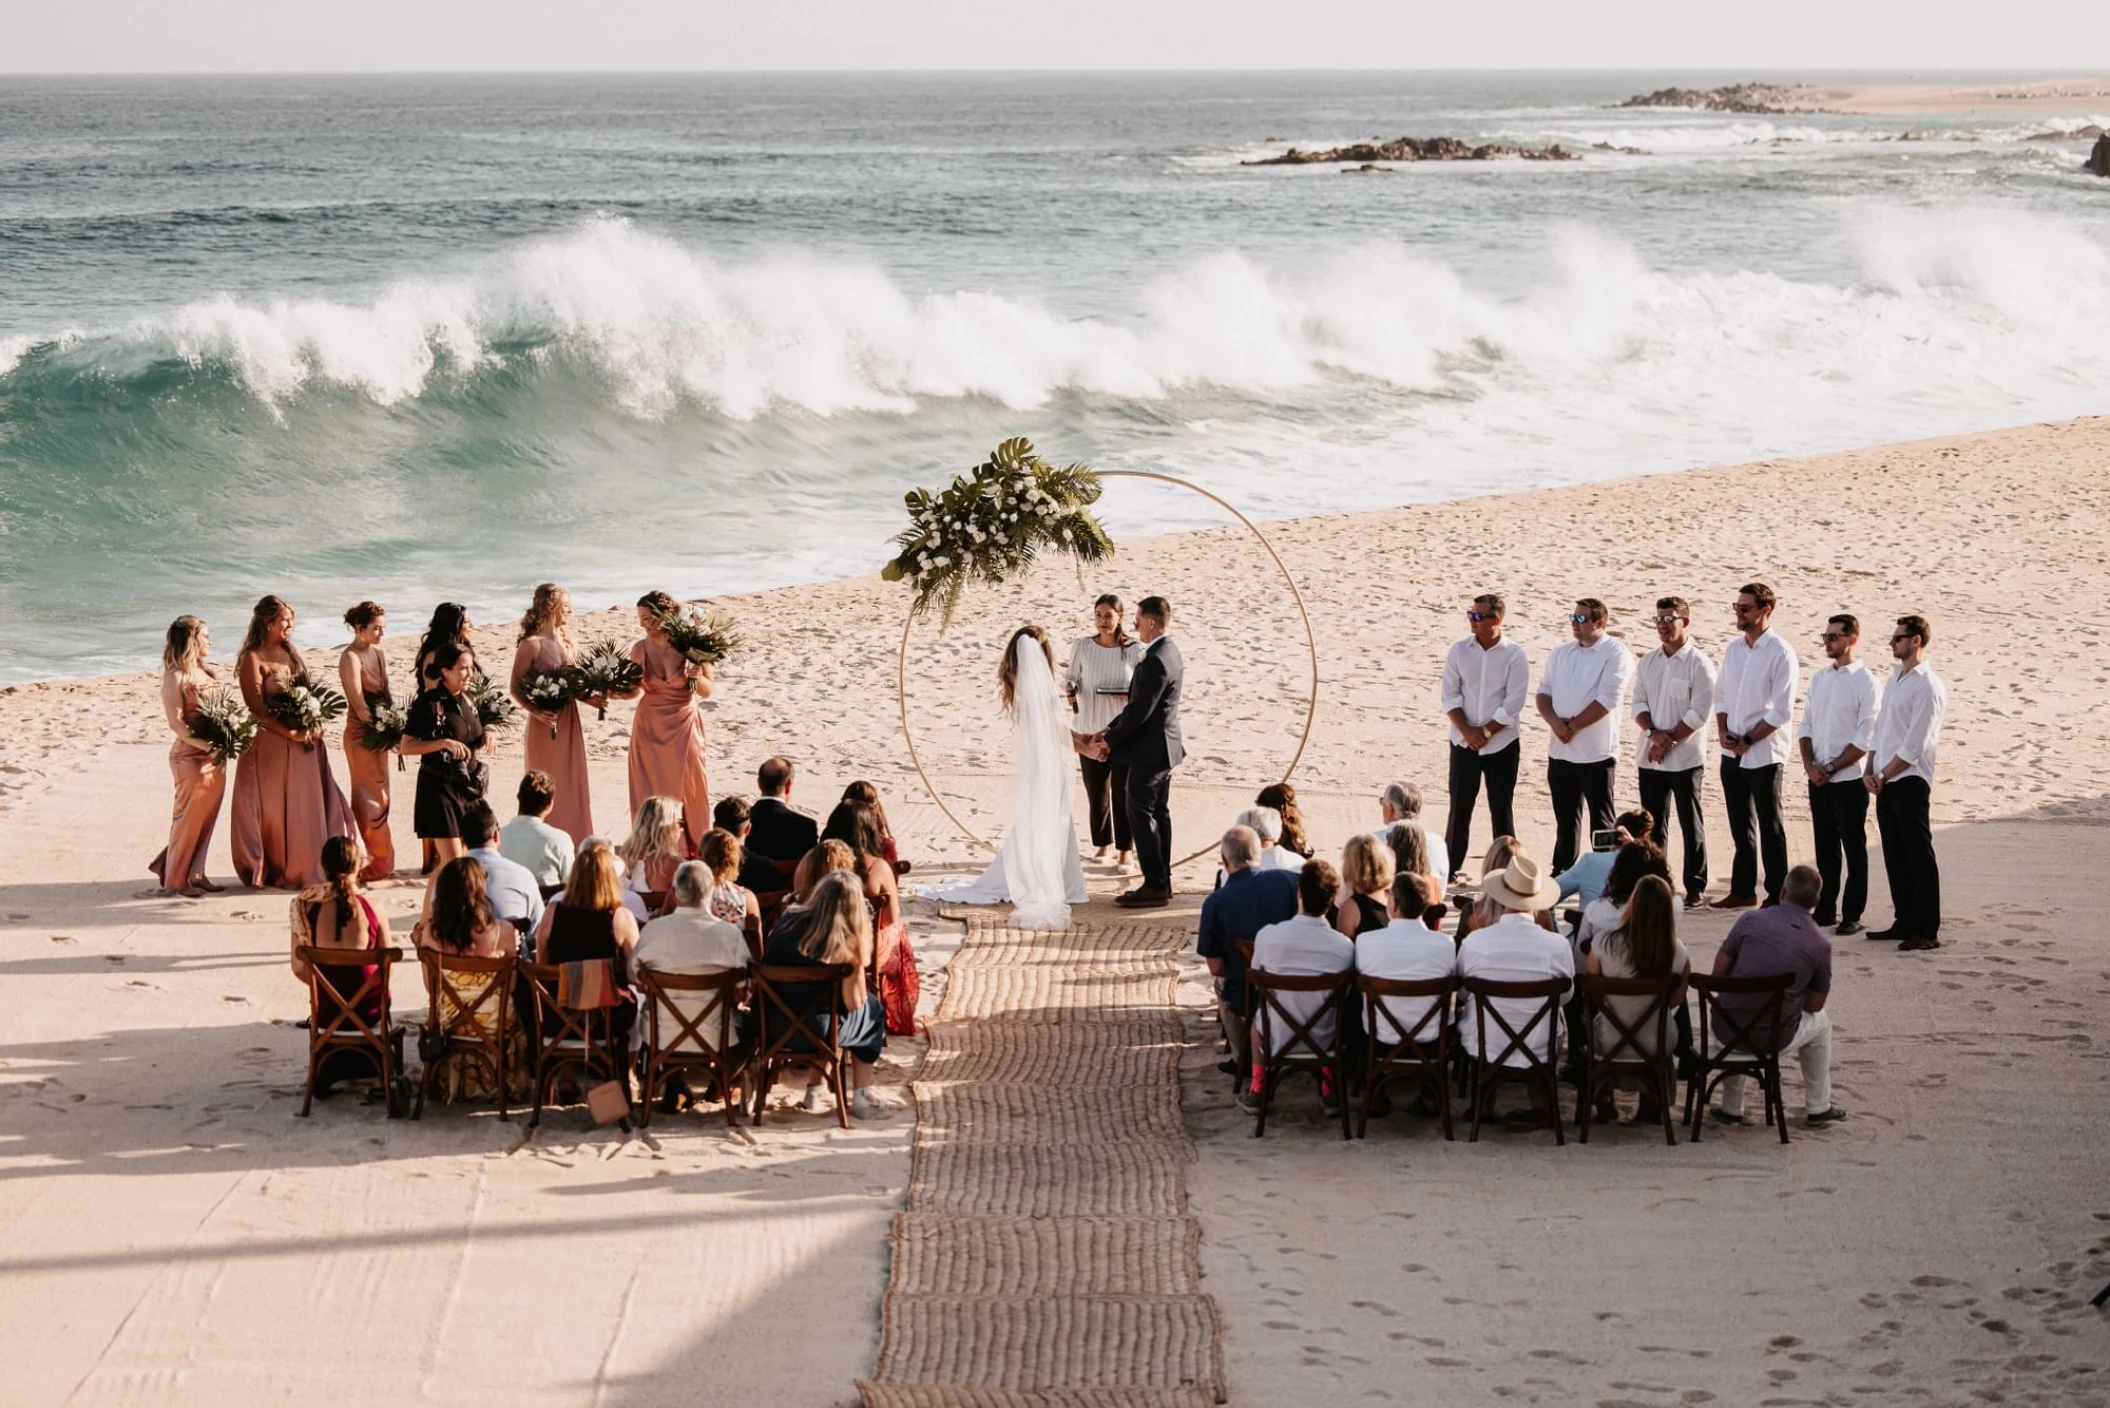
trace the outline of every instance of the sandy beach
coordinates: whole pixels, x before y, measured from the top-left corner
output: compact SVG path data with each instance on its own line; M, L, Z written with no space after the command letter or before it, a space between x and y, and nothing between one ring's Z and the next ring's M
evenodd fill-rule
M1858 612L1870 665L1886 677L1881 627L1908 610L1928 616L1949 701L1934 808L1949 917L1936 955L1841 939L1834 1000L1842 1126L1803 1129L1797 1076L1787 1079L1793 1144L1747 1129L1667 1150L1652 1128L1598 1130L1587 1149L1501 1133L1468 1147L1402 1115L1346 1146L1300 1090L1259 1142L1229 1101L1199 964L1183 961L1181 1084L1204 1293L1217 1304L1230 1402L2110 1403L2110 1338L2084 1300L2110 1278L2104 1037L2094 1029L2110 984L2095 881L2110 860L2110 677L2094 607L2110 588L2110 418L1265 525L1310 613L1318 705L1295 776L1322 852L1376 821L1375 792L1395 776L1419 783L1440 826L1445 738L1434 703L1441 660L1473 591L1500 589L1536 673L1579 595L1609 602L1616 632L1646 648L1655 597L1689 597L1697 643L1718 659L1739 584L1767 580L1808 679L1826 614ZM913 1113L851 1127L790 1111L729 1135L715 1114L665 1119L629 1137L561 1109L533 1139L478 1106L437 1107L411 1125L343 1093L297 1119L305 995L286 972L286 896L237 890L195 902L156 896L144 868L165 831L169 783L153 672L0 690L0 972L11 978L0 1090L0 1322L8 1404L212 1403L234 1396L385 1402L847 1404L877 1354L890 1225L909 1187ZM993 703L997 645L1023 619L1073 639L1095 591L1169 596L1189 670L1188 756L1173 793L1180 853L1202 849L1296 751L1314 686L1298 611L1264 552L1236 528L1130 542L1086 578L1058 563L911 632L905 691L922 768L965 822L993 840L1003 812L1004 728ZM721 670L710 717L712 789L752 794L757 763L781 751L801 765L793 801L822 813L853 777L877 783L917 879L982 863L927 796L903 747L895 671L907 591L869 576L724 599L753 644ZM587 721L599 829L621 835L628 705ZM1550 849L1542 728L1526 726L1518 803L1526 843ZM960 926L924 906L914 925L932 1012ZM628 605L581 601L584 638L632 639ZM394 604L388 650L403 670L430 602ZM375 893L404 944L419 890L400 879ZM1209 866L1193 862L1164 924L1190 926ZM1704 914L1682 935L1704 965L1728 920ZM882 1079L913 1079L922 1042L891 1043ZM518 772L518 730L492 758L502 795ZM395 813L399 855L415 855L405 772ZM1807 813L1789 788L1790 849L1809 854ZM511 630L485 622L479 653L508 660ZM423 1012L416 974L397 982L398 1014ZM345 603L295 601L307 620L333 619ZM229 878L224 814L210 871ZM1717 880L1728 866L1711 783ZM1870 920L1889 915L1877 861ZM1110 918L1106 875L1086 921ZM211 621L224 647L243 623Z
M1807 108L1862 114L1910 113L2007 112L2022 113L2068 111L2080 106L2093 111L2110 102L2110 79L2094 76L1977 85L1888 83L1817 88L1808 96Z

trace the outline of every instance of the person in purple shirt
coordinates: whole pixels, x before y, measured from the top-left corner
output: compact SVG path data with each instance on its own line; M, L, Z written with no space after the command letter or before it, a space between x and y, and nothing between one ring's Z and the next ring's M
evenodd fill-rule
M1762 977L1788 971L1794 977L1783 999L1779 1053L1797 1058L1803 1073L1807 1122L1819 1126L1846 1118L1846 1110L1832 1102L1830 1084L1832 1023L1826 1007L1832 980L1832 945L1815 923L1812 912L1822 892L1822 876L1812 865L1796 865L1786 873L1779 904L1745 914L1737 920L1717 954L1713 968L1715 976ZM1720 1085L1720 1102L1712 1117L1723 1123L1743 1123L1744 1077L1727 1076ZM1744 1020L1759 1007L1756 998L1725 996L1720 1004ZM1760 1027L1751 1036L1763 1042L1769 1034Z
M1232 1052L1225 1070L1239 1079L1243 1091L1249 1064L1248 1034L1244 1012L1246 963L1236 944L1240 940L1252 941L1261 928L1292 918L1298 911L1298 872L1258 869L1262 843L1251 827L1235 826L1223 835L1220 852L1226 879L1203 903L1196 949L1216 979L1220 1019Z

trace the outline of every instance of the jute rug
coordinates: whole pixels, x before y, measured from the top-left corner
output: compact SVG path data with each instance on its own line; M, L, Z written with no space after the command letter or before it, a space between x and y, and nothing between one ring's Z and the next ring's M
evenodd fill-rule
M1180 1114L1174 955L1187 940L1177 926L1125 925L1028 934L969 914L966 942L952 961L922 1073L912 1086L919 1117L906 1209L896 1218L881 1345L872 1379L858 1384L866 1408L1205 1408L1225 1400L1219 1318L1199 1282L1197 1221L1187 1211L1184 1166L1191 1157Z

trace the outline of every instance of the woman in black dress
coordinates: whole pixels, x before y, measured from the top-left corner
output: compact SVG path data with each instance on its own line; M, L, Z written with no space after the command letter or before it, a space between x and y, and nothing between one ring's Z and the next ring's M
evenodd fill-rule
M473 703L464 695L474 667L473 657L463 648L449 643L438 646L430 657L438 682L420 692L408 711L401 753L420 758L414 816L415 832L443 863L466 854L462 820L466 809L484 798L484 770L475 757L485 740L483 727Z

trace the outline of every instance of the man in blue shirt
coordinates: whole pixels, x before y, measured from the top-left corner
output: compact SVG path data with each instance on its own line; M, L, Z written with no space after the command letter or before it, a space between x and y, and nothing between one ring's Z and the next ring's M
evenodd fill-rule
M481 864L486 876L486 898L494 918L512 922L520 934L522 957L532 958L534 930L541 917L544 906L534 873L503 856L498 849L500 827L489 804L479 802L464 811L463 836L473 844L467 855ZM430 913L430 888L425 906Z
M1220 1019L1233 1055L1226 1067L1244 1091L1249 1069L1248 1029L1245 1011L1246 959L1237 946L1240 940L1251 942L1262 928L1292 918L1298 911L1298 873L1289 871L1257 869L1262 846L1256 832L1247 826L1235 826L1223 835L1220 852L1225 877L1220 887L1206 899L1201 910L1197 948L1216 980Z

